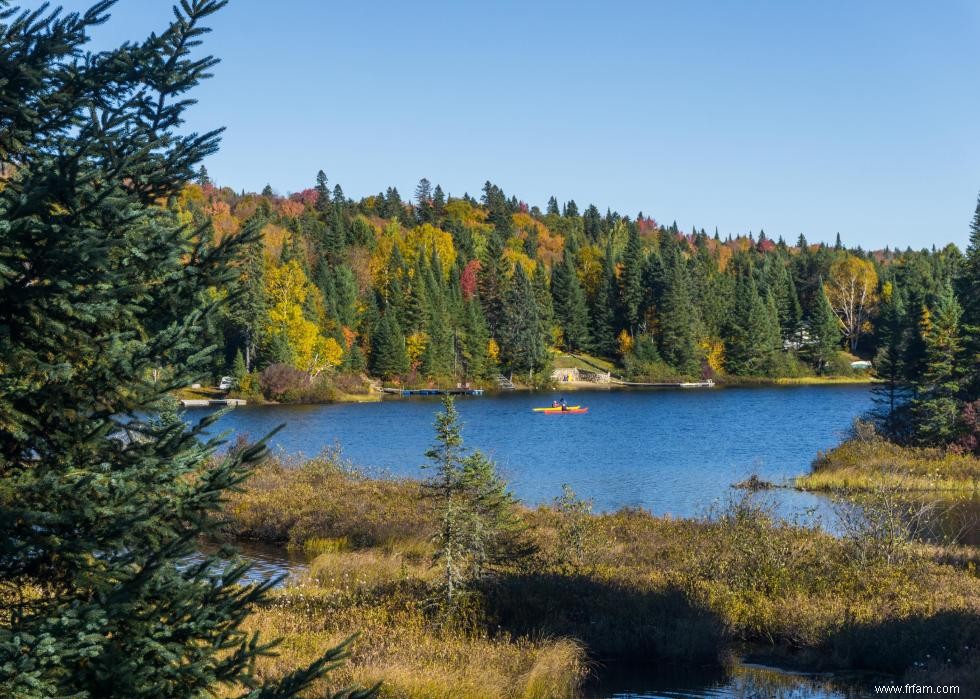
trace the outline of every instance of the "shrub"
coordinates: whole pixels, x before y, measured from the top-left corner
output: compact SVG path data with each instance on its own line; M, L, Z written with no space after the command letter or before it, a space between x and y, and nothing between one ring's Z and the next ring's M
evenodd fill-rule
M290 365L281 363L271 365L262 371L259 378L259 385L264 396L271 400L280 400L285 397L287 393L300 391L309 386L310 378L308 374Z

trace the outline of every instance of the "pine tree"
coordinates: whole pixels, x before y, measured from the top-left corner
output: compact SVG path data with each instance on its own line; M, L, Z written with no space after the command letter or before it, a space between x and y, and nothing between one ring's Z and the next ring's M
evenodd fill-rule
M758 292L750 269L740 272L736 283L733 313L725 332L725 363L726 371L738 375L767 375L772 369L774 348L771 329L772 325L767 305Z
M555 196L551 196L548 201L546 211L547 215L559 216L560 214L559 206L557 200Z
M546 339L551 340L555 326L555 312L546 270L543 263L538 262L535 268L532 283L538 308L542 330Z
M24 697L191 697L230 692L269 697L294 696L336 662L344 648L332 650L311 666L259 687L252 661L271 647L241 629L242 621L274 583L244 584L246 566L236 564L215 577L216 558L188 565L199 536L216 532L217 514L228 491L246 479L265 451L262 444L219 455L220 441L207 435L212 416L189 428L173 416L169 392L202 378L212 366L212 353L196 344L206 318L221 311L224 301L206 292L217 287L236 295L234 257L250 239L232 235L215 244L208 225L186 225L158 205L186 187L203 158L217 149L218 132L181 135L190 90L206 77L216 60L190 56L206 30L201 23L225 4L219 0L181 2L169 27L148 39L94 55L86 52L87 33L106 19L111 2L98 2L85 14L24 10L5 4L0 14L0 72L4 77L0 158L13 168L0 192L0 314L0 357L0 576L8 590L0 636L0 695Z
M885 284L877 327L877 343L878 349L874 362L875 375L879 381L872 386L873 400L875 404L873 415L881 432L891 439L902 441L907 437L903 415L910 393L906 378L904 363L908 338L907 322L901 295L890 282Z
M434 537L436 551L433 562L440 571L443 609L452 615L460 606L463 598L472 593L471 584L493 568L505 563L512 566L533 551L525 541L515 499L508 491L493 462L478 451L470 452L463 446L462 427L453 397L448 395L443 398L443 412L437 413L435 423L436 441L425 454L436 473L424 483L424 492L434 504L438 518L438 529Z
M504 248L503 239L499 234L493 233L488 236L478 275L479 297L484 309L484 314L491 333L495 337L499 337L502 329L504 312L504 296L506 284L507 266L507 261L504 257Z
M970 238L964 262L961 268L958 283L959 298L963 305L962 329L965 348L964 364L967 372L965 384L966 398L980 396L980 195L978 195L977 205L970 229Z
M697 351L695 336L695 317L696 309L691 298L688 279L684 262L678 255L673 255L666 272L665 286L659 307L660 329L660 354L666 362L682 373L691 374L698 370Z
M314 190L317 193L316 208L321 214L325 214L331 211L331 200L327 177L322 169L317 172Z
M622 306L629 329L630 334L634 335L639 331L644 298L643 279L644 260L641 242L636 225L631 225L626 247L623 258L623 270L621 278L622 288Z
M616 279L612 263L612 251L607 249L604 259L603 275L593 300L590 315L590 350L599 356L608 357L613 356L617 348L616 335Z
M434 224L438 226L442 224L442 221L445 214L446 198L442 188L437 184L435 187L433 194L433 204L432 202Z
M464 302L462 335L461 342L461 354L465 375L469 377L481 378L488 375L492 367L487 352L490 335L478 300L474 298Z
M382 316L379 323L372 336L371 356L369 365L372 373L385 379L390 379L408 372L409 368L409 363L404 336L399 326L393 309L389 308Z
M522 266L518 263L508 289L504 306L504 316L501 335L501 350L505 363L514 371L527 372L530 380L534 372L543 368L547 360L545 343L533 287Z
M431 183L427 178L422 178L417 185L415 193L416 207L416 219L421 224L428 223L432 224L434 219L433 198Z
M589 344L589 322L585 296L571 254L566 252L563 260L553 268L551 290L556 318L562 327L565 347L570 350L585 350Z
M807 327L808 337L805 347L805 354L812 367L819 372L825 372L835 355L840 350L841 336L840 325L834 314L822 285L819 284L814 296L813 305L810 310Z
M244 357L240 349L236 351L231 368L231 375L235 378L239 385L247 373Z
M921 387L912 407L913 414L916 420L915 432L917 441L928 445L946 445L952 442L958 434L960 406L957 397L961 375L960 364L962 345L960 334L960 322L962 311L951 288L947 287L941 295L931 316L930 326L924 334L925 344L925 370L919 382Z

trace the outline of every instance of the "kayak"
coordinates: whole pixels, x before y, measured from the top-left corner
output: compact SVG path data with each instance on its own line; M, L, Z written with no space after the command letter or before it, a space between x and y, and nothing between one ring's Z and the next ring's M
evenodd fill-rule
M538 412L545 414L583 414L588 412L588 407L582 407L578 406L572 407L571 406L564 410L560 408L545 408L537 409Z
M549 406L547 407L539 407L533 408L533 411L537 412L560 411L560 407ZM583 406L577 405L572 406L568 406L568 411L574 410L578 410Z

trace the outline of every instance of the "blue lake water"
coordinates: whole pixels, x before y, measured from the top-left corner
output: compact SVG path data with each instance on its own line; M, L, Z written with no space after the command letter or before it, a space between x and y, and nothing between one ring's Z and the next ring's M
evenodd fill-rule
M516 393L457 399L467 447L481 449L495 459L516 494L528 504L545 503L560 494L562 483L569 483L580 496L592 499L597 511L636 506L672 516L698 516L738 495L730 486L754 473L778 484L807 472L816 453L836 446L856 418L870 407L870 392L867 386L820 386L637 391L582 391L566 394L567 402L590 407L586 415L545 415L532 412L533 407L548 405L562 393ZM346 458L358 466L383 475L424 476L424 453L432 441L432 424L440 400L389 398L380 403L303 406L245 406L223 415L214 428L257 439L284 422L286 426L271 439L272 450L294 459L339 447ZM673 671L666 667L628 669L597 668L598 681L586 687L584 696L593 699L620 699L781 697L787 699L854 699L872 696L870 680L796 674L765 668L739 665L728 670L695 668ZM783 516L819 517L832 528L833 512L825 498L782 489L763 493ZM289 571L301 574L306 566L279 550L246 547L245 554L256 565L251 575L257 579ZM191 420L202 413L191 410L186 415Z
M589 413L548 415L531 412L533 407L547 405L561 393L517 393L457 399L467 447L481 449L495 459L516 494L530 505L547 502L561 493L562 483L570 484L580 496L592 500L597 511L635 506L674 516L698 516L732 497L731 485L754 473L777 484L807 472L817 452L837 445L856 417L871 406L868 386L819 386L623 391L580 391L565 395L570 404L588 405ZM283 422L286 427L270 440L274 450L289 456L310 456L337 446L348 460L369 470L405 476L423 476L424 452L432 442L434 413L440 408L438 399L391 398L379 403L302 406L245 406L222 416L215 428L259 438ZM827 502L818 496L782 490L771 493L780 513L789 516L812 511L827 515Z

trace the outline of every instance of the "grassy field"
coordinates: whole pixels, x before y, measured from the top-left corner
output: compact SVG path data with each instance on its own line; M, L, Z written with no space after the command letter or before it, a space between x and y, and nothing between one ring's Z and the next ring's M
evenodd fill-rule
M852 438L816 459L811 473L796 480L796 486L804 490L861 492L883 488L912 492L940 492L948 495L971 496L980 493L980 459L969 455L949 453L938 449L903 447L872 435Z
M591 661L719 663L734 644L748 643L769 657L810 669L874 669L916 679L957 676L980 661L980 581L966 556L894 544L874 535L836 539L822 532L773 520L765 510L742 500L706 520L662 519L636 509L597 516L552 508L524 509L520 514L537 551L531 559L477 582L464 615L451 623L439 614L431 558L435 516L414 480L371 480L329 456L301 464L268 463L228 504L228 537L291 545L315 557L305 579L275 593L271 603L254 611L248 626L285 639L278 657L261 660L258 671L265 676L279 676L356 631L352 660L331 681L367 684L383 678L387 697L573 697Z
M574 356L555 350L553 353L553 364L554 368L574 368L583 369L589 371L595 371L600 370L613 373L617 372L617 368L615 364L609 360L582 353L578 353Z

